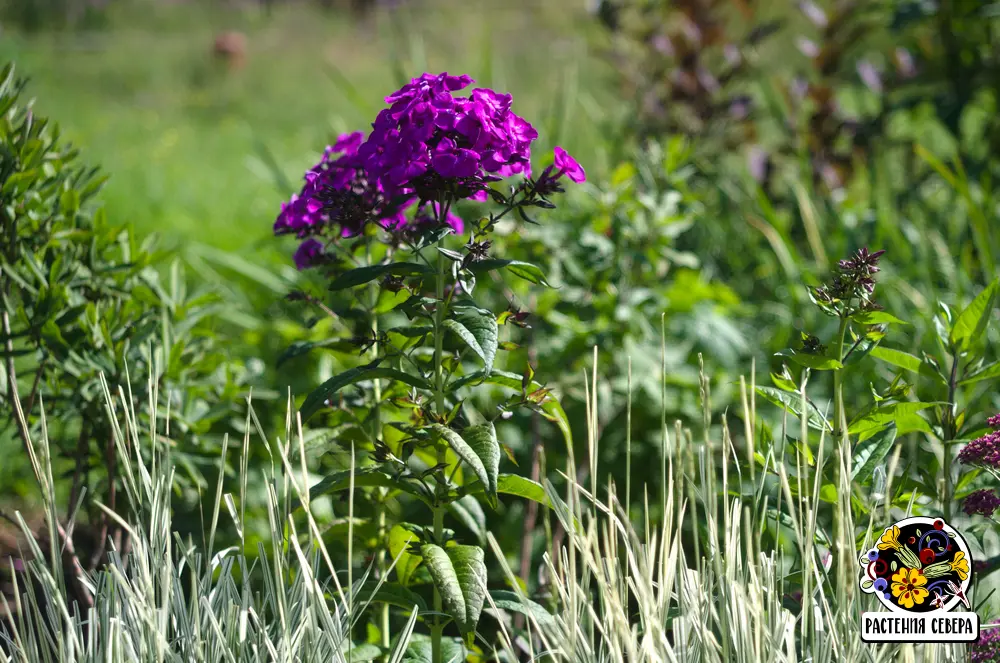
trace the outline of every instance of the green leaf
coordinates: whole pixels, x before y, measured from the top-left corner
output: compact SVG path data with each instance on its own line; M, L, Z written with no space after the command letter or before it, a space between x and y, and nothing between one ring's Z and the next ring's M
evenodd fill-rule
M835 359L821 355L801 352L797 352L793 350L778 352L777 355L790 359L800 365L815 370L836 370L843 367L842 363Z
M374 584L370 590L364 587L359 590L355 597L356 602L363 604L368 603L384 603L408 610L416 607L420 613L429 611L423 598L411 590L397 583L384 582L376 588Z
M414 496L430 506L430 500L411 484L397 479L390 475L380 466L374 466L336 472L326 477L311 487L309 491L310 500L320 496L349 489L351 484L351 474L354 473L354 488L379 487L388 488L402 491ZM301 502L297 499L292 502L292 510L296 510L302 507Z
M893 447L897 434L896 424L891 424L868 439L859 443L855 447L852 464L852 479L864 485L877 466L882 463Z
M334 338L313 342L302 341L293 343L284 351L279 356L276 362L276 366L280 367L285 363L293 358L307 354L316 348L328 347L342 342L342 340Z
M785 392L775 388L762 386L756 388L757 394L769 402L800 418L802 401L800 394ZM808 426L816 430L822 430L833 431L832 427L816 407L806 400L807 420Z
M797 393L799 389L792 378L786 374L777 374L772 372L770 375L772 381L780 390L791 393Z
M422 561L420 557L411 553L412 548L418 541L416 534L403 525L397 524L392 527L389 533L388 542L389 553L392 560L396 560L394 570L401 585L407 586Z
M530 500L551 508L552 506L544 487L540 484L522 476L513 474L498 474L497 489L498 494L510 495ZM475 495L485 492L485 488L482 483L476 482L465 486L466 494Z
M383 655L383 650L378 646L370 643L366 643L349 650L346 655L344 660L353 662L362 663L374 660ZM410 608L414 607L411 604Z
M889 324L900 324L907 325L908 323L890 314L883 311L856 312L851 319L860 324L866 325Z
M329 290L341 290L364 284L387 275L401 276L428 275L435 273L431 267L418 263L401 262L366 266L353 269L339 275L329 286Z
M434 425L433 429L441 436L464 462L470 466L480 481L486 488L486 497L491 507L497 508L497 477L499 470L500 450L493 424L488 423L481 426L468 427L461 436L448 428L439 424Z
M894 422L897 427L897 434L899 434L899 424L897 420L913 415L935 404L934 403L916 402L902 402L876 407L857 417L850 423L848 429L848 433L858 435L860 439L867 439L889 424Z
M484 549L474 546L461 545L450 547L446 550L434 544L424 544L421 551L435 585L440 593L445 611L456 623L468 643L473 639L485 599L487 578Z
M498 339L499 333L497 321L493 314L488 310L469 306L457 306L452 309L456 318L444 320L444 326L462 339L485 363L485 371L488 375L492 370L498 347Z
M951 328L949 339L951 349L961 352L967 350L969 346L978 340L985 330L989 322L996 303L997 294L1000 287L1000 279L995 279L959 314Z
M485 382L486 383L506 387L519 392L522 390L522 376L505 371L495 370L488 374L483 371L478 371L454 381L450 386L450 390L456 390L462 387ZM572 435L567 416L558 400L550 393L547 399L542 403L541 408L546 418L552 422L556 423L563 435L564 440L568 446L572 445ZM528 393L542 388L542 385L532 380L527 388Z
M379 378L386 378L399 381L421 389L432 389L431 385L423 378L411 375L395 369L377 367L383 359L377 359L369 364L347 370L328 380L310 393L304 401L300 411L303 422L307 420L323 407L324 403L343 387L359 382Z
M983 367L959 382L960 385L964 385L971 384L985 380L991 380L1000 378L1000 362L994 362Z
M416 633L411 638L401 663L432 663L432 641L430 637L424 634ZM466 648L460 639L454 638L441 638L441 653L442 663L464 663L467 657Z
M467 268L476 275L494 270L505 268L516 276L532 283L546 287L553 287L547 281L541 269L537 266L533 264L521 261L493 258L484 260L473 263Z
M523 614L535 620L541 626L554 625L555 621L552 615L541 605L529 599L523 599L514 592L507 590L493 590L489 594L497 608Z
M470 494L450 503L448 507L453 516L460 521L474 533L480 545L485 545L487 541L486 536L486 515L479 502L474 496Z
M930 364L911 354L901 351L881 346L873 349L870 353L875 358L908 371L913 372L928 377L940 378L937 373Z

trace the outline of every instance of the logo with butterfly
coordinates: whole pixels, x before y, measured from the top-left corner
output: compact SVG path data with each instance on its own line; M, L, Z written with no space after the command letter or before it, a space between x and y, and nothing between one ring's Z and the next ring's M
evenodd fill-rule
M867 642L973 642L979 638L979 619L972 609L968 594L972 578L972 561L968 546L963 537L943 520L924 517L912 517L897 522L887 527L872 547L861 556L860 586L863 592L874 595L887 611L867 612L862 615L862 639Z

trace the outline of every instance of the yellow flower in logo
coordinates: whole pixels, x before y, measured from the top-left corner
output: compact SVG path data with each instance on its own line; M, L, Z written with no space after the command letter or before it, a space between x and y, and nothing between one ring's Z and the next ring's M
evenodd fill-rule
M904 567L892 576L892 593L903 608L912 609L915 604L922 604L929 593L925 587L927 580L919 569L913 569Z
M953 560L950 563L951 569L958 573L960 579L964 581L968 577L969 571L969 565L964 552L958 551L955 555Z
M892 528L886 531L880 539L877 546L881 550L887 550L892 549L897 550L900 548L900 544L898 540L900 533L900 528L897 526L893 526Z

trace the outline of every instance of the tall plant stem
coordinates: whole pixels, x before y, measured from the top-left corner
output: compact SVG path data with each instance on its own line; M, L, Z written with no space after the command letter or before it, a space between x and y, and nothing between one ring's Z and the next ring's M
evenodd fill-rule
M434 329L435 342L434 359L435 411L439 416L443 416L445 411L443 359L443 339L446 301L444 295L445 256L438 251L436 292L437 306L435 314ZM432 628L432 663L442 663L441 643L443 628L440 618L436 614ZM437 499L433 508L433 525L435 544L443 545L443 524L444 508ZM439 616L443 608L443 601L439 590L435 584L433 594L434 610ZM437 462L439 466L446 462L446 449L441 445L437 452ZM438 497L444 492L445 486L443 482L437 483Z
M380 574L386 574L386 558L387 538L385 506L384 502L388 491L384 488L377 488L376 511L378 534L380 544L376 558L376 567ZM371 287L371 327L374 341L371 348L372 360L377 359L379 354L378 334L379 330L377 308L379 289L377 284L373 283ZM380 418L382 394L381 389L381 381L376 378L373 382L374 400L372 416L372 440L378 440L381 432L381 422ZM388 603L383 603L381 607L380 621L381 641L382 647L387 650L391 645L390 632L390 612ZM366 264L371 265L372 260L371 247L371 237L366 241Z
M952 451L953 441L957 433L955 429L955 396L957 388L958 378L959 357L956 352L952 357L952 364L949 382L949 388L945 415L943 419L942 431L943 435L943 489L942 493L943 507L943 515L946 522L950 521L952 514L953 487L952 482Z

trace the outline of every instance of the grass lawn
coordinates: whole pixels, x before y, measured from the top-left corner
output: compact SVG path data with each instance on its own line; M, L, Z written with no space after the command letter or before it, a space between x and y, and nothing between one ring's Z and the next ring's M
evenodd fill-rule
M158 232L173 241L198 240L249 255L266 237L284 195L263 155L270 151L280 172L297 188L302 172L314 163L333 132L368 128L385 96L406 79L427 70L469 73L480 83L513 93L516 111L534 123L541 133L538 158L557 143L564 145L598 176L603 169L601 125L607 107L605 71L593 51L583 0L514 0L498 3L481 0L412 0L394 14L382 13L361 25L342 13L320 11L307 4L280 5L270 17L256 9L219 9L195 2L119 2L100 32L22 35L5 25L0 40L0 55L33 79L28 92L38 99L37 110L61 123L65 134L112 177L104 196L112 220L132 223L140 233ZM214 35L227 30L242 30L248 37L248 61L242 70L230 72L212 58Z

